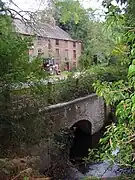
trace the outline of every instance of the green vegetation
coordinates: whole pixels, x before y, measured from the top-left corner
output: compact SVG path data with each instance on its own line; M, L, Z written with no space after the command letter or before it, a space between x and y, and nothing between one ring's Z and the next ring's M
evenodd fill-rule
M113 40L111 39L110 34L105 32L104 29L104 23L99 22L96 18L92 9L84 9L82 5L78 2L80 1L76 1L70 0L72 1L60 1L55 5L56 10L55 17L57 25L59 26L70 34L74 39L81 40L82 42L82 46L83 52L81 57L80 58L80 67L83 69L88 69L92 64L101 63L108 63L108 56L110 55L111 51L114 46ZM97 62L94 61L94 56L97 56ZM71 15L70 11L72 11ZM67 8L68 6L69 10Z
M104 23L99 21L94 14L94 11L91 9L84 9L84 7L77 1L72 0L68 1L58 1L56 0L50 7L45 9L41 11L36 12L35 16L34 17L37 21L46 22L52 24L55 22L56 24L57 25L70 34L72 38L82 41L82 55L79 62L80 64L80 68L83 69L87 69L93 64L102 63L106 63L107 65L110 55L111 57L111 52L114 46L114 43L110 33L104 31ZM94 57L97 56L97 62L95 62Z
M47 85L43 85L42 83L35 84L28 89L24 89L25 93L27 92L27 94L32 94L35 98L40 99L40 103L45 106L49 104L55 104L61 102L69 101L79 97L82 97L90 94L95 92L93 85L93 84L96 80L112 82L117 81L122 79L125 80L127 79L126 75L127 71L127 67L117 68L113 65L109 66L105 66L99 65L97 66L90 66L92 67L85 71L81 71L79 75L77 75L73 73L69 73L69 74L65 80L58 81L52 84L53 83L48 83ZM18 92L19 91L15 92L18 93ZM43 98L43 103L42 101Z
M134 108L135 104L134 99L134 92L135 84L134 86L135 78L135 49L135 42L134 25L135 11L133 10L135 6L134 0L129 1L127 0L116 0L122 4L126 2L127 4L123 10L123 12L118 6L114 6L111 1L105 0L103 3L105 7L107 7L108 11L106 17L105 24L107 28L107 32L112 35L111 36L115 45L112 50L111 55L117 56L116 61L119 62L119 68L123 67L128 68L127 78L120 78L119 80L115 79L112 83L112 80L108 82L104 82L105 79L98 81L93 84L97 94L105 99L106 103L114 107L116 111L117 122L108 127L107 131L104 137L101 141L101 147L99 155L99 160L109 158L112 162L116 162L123 166L127 166L135 167L135 157L134 153L135 141L135 123ZM68 19L72 19L72 13L74 8L79 8L75 3L74 6L70 8L70 13L68 13ZM116 148L120 148L117 156L113 155L111 151L116 150ZM74 11L74 16L76 16L76 21L80 22L79 21L79 14L77 17L77 11ZM88 67L87 61L83 63ZM117 68L118 64L113 67ZM106 50L109 52L109 49Z
M29 123L33 123L27 119L27 123L26 122L27 113L30 112L30 108L34 107L35 100L30 92L26 97L26 90L22 91L22 90L18 91L15 93L14 89L16 85L20 88L23 86L23 83L36 82L42 77L44 77L42 72L39 66L40 61L35 59L33 62L29 62L28 53L28 49L32 39L24 38L20 35L15 33L14 28L12 25L11 18L5 15L0 15L0 37L1 35L0 42L0 113L0 143L1 141L0 148L1 156L19 146L24 142L29 142L38 138L33 136L29 137L30 126ZM35 124L31 127L36 134L36 129L34 129L36 122L32 122Z
M106 73L110 72L111 79L120 78L116 77L117 72L120 76L124 76L126 72L117 70L111 71L111 67L97 66L99 67L92 67L91 69L80 74L79 78L74 78L73 75L75 74L70 74L66 80L53 84L44 85L38 81L42 78L48 78L40 68L41 62L37 59L31 62L29 62L27 51L30 43L31 43L31 39L22 39L22 37L13 32L13 27L12 27L10 18L2 15L1 18L1 29L2 37L0 40L1 47L0 50L1 51L0 55L3 60L1 66L0 65L1 70L0 75L1 79L1 90L0 94L1 100L1 104L0 108L2 113L0 115L1 127L0 131L3 136L1 136L1 152L5 154L9 152L15 151L15 146L19 148L23 143L28 143L32 144L37 143L44 133L47 134L47 127L48 121L42 122L41 116L43 115L38 113L38 109L45 106L49 104L53 104L74 99L78 97L87 95L94 92L94 89L92 85L98 78L105 80L107 80L108 76ZM29 83L29 88L22 89L22 83ZM44 131L39 132L36 127L40 128L44 127ZM14 90L14 84L18 85L20 89ZM33 123L33 127L29 125ZM12 133L12 135L9 139L9 137ZM30 83L32 80L33 84Z
M116 38L116 47L124 44L127 48L119 50L126 56L124 56L125 60L125 64L127 64L128 68L127 79L125 80L119 79L121 80L111 83L107 82L103 82L97 81L94 85L97 94L105 99L106 103L112 105L115 109L117 119L117 123L113 124L108 127L103 139L99 142L101 143L101 147L99 155L99 159L109 159L113 162L117 162L122 166L132 167L135 168L134 144L135 142L135 120L134 111L135 103L134 99L135 77L135 67L134 62L135 64L134 56L135 40L134 42L135 36L134 31L131 25L129 19L130 15L126 14L125 16L121 15L116 7L110 4L108 7L109 13L107 17L107 20L111 21L112 29L116 27L116 24L119 24L119 28L121 28L121 33L115 34ZM117 149L118 147L119 151L117 155L112 154L112 151ZM126 10L130 9L131 4L129 3ZM130 25L131 27L127 29L124 28ZM111 15L113 11L114 16ZM122 20L121 22L121 18L125 18ZM117 40L119 37L119 43ZM123 60L123 57L120 58ZM117 22L116 20L117 17Z
M90 94L96 91L97 95L101 96L105 99L106 103L115 109L117 121L109 126L103 138L101 139L99 148L90 151L88 160L100 161L108 158L112 163L116 162L123 166L131 167L135 168L135 26L135 12L134 10L135 4L134 0L129 1L123 0L116 0L122 3L127 2L126 10L121 12L120 8L111 4L111 1L103 1L108 10L104 24L95 20L95 16L92 15L93 11L91 9L85 10L78 1L58 1L53 8L54 12L52 15L58 25L71 34L73 38L82 40L83 44L83 53L80 59L80 69L84 69L78 77L74 78L74 73L69 74L67 79L54 84L42 85L41 79L48 79L48 77L41 69L41 63L40 59L36 59L30 62L27 52L31 44L31 38L25 38L20 35L15 33L11 18L7 12L4 4L0 1L0 33L0 143L0 153L1 157L5 157L24 156L28 154L28 148L43 142L51 142L53 151L56 146L60 143L60 149L69 146L66 135L64 134L65 139L61 139L61 133L54 138L51 129L53 122L51 118L45 117L39 109L48 105L70 100ZM119 150L117 156L111 153L118 148ZM24 83L29 84L29 88L22 88ZM19 88L15 90L16 83ZM43 21L47 19L42 16ZM96 60L93 58L100 57ZM41 11L41 15L45 14Z

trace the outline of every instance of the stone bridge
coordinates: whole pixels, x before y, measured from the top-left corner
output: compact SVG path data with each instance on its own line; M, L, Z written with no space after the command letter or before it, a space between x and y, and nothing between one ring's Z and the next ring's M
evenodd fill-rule
M49 106L42 109L40 111L42 115L49 125L47 124L48 131L51 135L58 132L61 128L68 128L72 130L76 130L74 132L75 137L74 140L72 147L68 150L69 152L69 157L70 159L74 159L77 157L84 157L88 155L88 149L95 146L93 146L93 145L98 143L99 137L97 137L98 132L100 132L100 129L105 125L109 111L109 110L106 106L102 98L99 98L96 94L92 94L85 97L83 97L67 102ZM55 150L50 150L51 144L49 141L45 146L44 149L42 145L40 168L41 166L41 171L44 171L51 163L52 162L56 161L57 157L57 153L53 154Z
M92 94L85 97L83 97L67 102L49 106L41 110L43 112L44 112L46 117L52 122L51 129L52 132L56 132L61 128L67 127L70 128L79 125L84 129L87 131L91 131L91 133L92 134L93 134L99 131L104 125L106 120L107 120L107 116L109 111L108 108L106 108L105 104L102 98L99 98L96 94ZM91 127L91 130L90 129L89 127Z

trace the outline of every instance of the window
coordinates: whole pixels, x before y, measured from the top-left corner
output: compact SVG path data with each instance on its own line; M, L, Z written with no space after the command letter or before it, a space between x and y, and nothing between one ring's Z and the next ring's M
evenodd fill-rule
M75 49L76 45L76 42L73 42L73 46Z
M76 50L73 50L73 59L76 59Z
M56 40L56 44L58 47L59 43L59 40L57 38Z
M32 50L34 49L34 43L31 43L29 49Z
M40 49L42 48L38 49L38 56L40 56L44 53L42 53L42 49Z
M39 37L38 35L38 44L41 45L42 43L42 37Z
M56 49L56 57L59 57L59 49Z
M65 49L65 60L69 59L68 58L68 49Z
M48 56L51 57L51 52L48 52Z
M65 48L68 48L68 42L69 41L65 40Z
M49 38L48 43L48 49L51 49L51 42Z
M73 66L75 69L76 65L76 62L73 62Z

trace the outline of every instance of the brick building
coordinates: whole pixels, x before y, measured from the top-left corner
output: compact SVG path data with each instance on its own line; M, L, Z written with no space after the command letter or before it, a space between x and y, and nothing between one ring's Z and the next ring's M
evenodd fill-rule
M78 61L81 54L81 41L79 41L72 39L70 35L57 26L44 23L34 24L36 23L26 23L19 20L14 20L14 23L16 31L24 35L31 36L33 37L33 44L29 51L29 54L30 58L37 57L35 56L49 57L53 57L59 65L60 65L61 69L68 68L70 69L78 66Z

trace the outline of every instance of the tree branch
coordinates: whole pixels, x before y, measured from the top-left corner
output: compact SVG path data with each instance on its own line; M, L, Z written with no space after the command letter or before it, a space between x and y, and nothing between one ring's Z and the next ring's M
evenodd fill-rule
M123 89L111 91L109 92L115 92L113 93L118 92L129 91L131 93L132 93L129 88L125 88Z
M131 139L130 140L125 142L125 144L127 144L131 142L135 141L135 137Z

